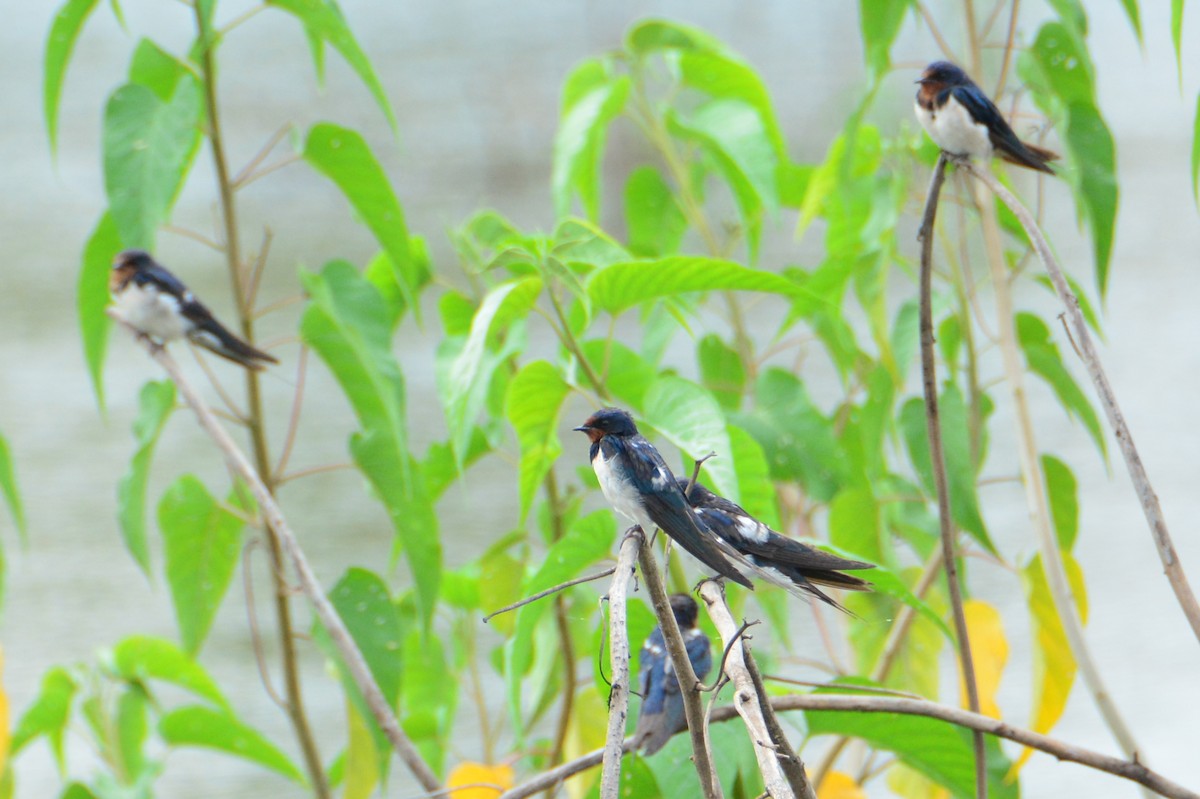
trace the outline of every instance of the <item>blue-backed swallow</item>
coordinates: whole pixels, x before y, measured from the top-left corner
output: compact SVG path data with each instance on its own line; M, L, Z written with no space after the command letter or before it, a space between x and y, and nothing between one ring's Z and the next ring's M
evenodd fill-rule
M142 250L126 250L115 256L108 286L117 312L128 324L160 345L184 337L220 356L253 370L262 370L265 362L278 363L276 358L251 346L228 331L181 281Z
M687 727L682 693L665 642L661 627L655 627L644 643L639 654L639 682L643 699L633 740L646 756L654 754L676 733ZM697 626L698 607L696 601L686 594L675 594L670 597L671 607L683 638L688 656L697 678L703 679L712 668L711 642Z
M596 412L574 430L586 433L591 441L590 459L604 495L617 513L641 527L648 535L657 526L691 554L719 575L749 588L753 585L738 567L749 568L748 561L731 546L708 529L689 505L670 470L654 446L640 434L630 414L618 408L605 408Z
M1055 171L1046 163L1059 158L1055 152L1020 141L995 105L961 68L947 61L935 61L927 67L918 81L915 109L917 117L934 142L949 155L977 157L986 160L996 155L1009 162L1052 175Z
M802 598L815 597L840 610L846 609L816 586L823 585L846 590L870 590L870 583L855 576L843 574L841 570L857 570L874 568L872 564L844 558L818 550L774 531L733 502L713 493L700 483L693 483L688 491L687 479L676 478L681 490L687 491L687 498L704 524L746 557L756 575Z

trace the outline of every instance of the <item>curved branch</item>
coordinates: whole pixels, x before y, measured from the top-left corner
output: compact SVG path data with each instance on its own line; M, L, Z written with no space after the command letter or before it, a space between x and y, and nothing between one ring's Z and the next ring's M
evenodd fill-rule
M624 733L628 711L630 688L630 644L628 636L626 599L628 583L634 572L634 565L644 544L644 535L640 528L634 528L625 535L620 547L614 577L608 593L610 612L610 652L612 676L609 704L608 728L600 787L600 799L616 799L619 795Z

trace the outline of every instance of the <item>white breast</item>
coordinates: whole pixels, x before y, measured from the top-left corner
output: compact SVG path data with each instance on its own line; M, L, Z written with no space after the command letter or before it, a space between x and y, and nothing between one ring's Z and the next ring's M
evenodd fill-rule
M115 299L115 309L123 319L138 330L164 342L184 337L191 326L181 314L179 301L174 295L161 292L152 284L140 286L131 281Z
M941 109L927 110L917 103L915 107L917 117L934 142L944 151L953 155L968 156L983 159L990 159L993 149L986 126L976 122L965 108L951 97Z
M593 467L605 497L616 512L632 523L641 525L647 535L653 532L655 526L646 513L638 493L631 483L620 474L613 470L602 448L593 461Z

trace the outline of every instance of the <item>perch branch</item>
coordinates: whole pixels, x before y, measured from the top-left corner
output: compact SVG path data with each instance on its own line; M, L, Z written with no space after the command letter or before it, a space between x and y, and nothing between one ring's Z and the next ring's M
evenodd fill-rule
M612 678L609 700L608 728L601 776L600 799L615 799L619 796L624 734L628 712L630 689L630 645L627 628L627 586L634 573L635 563L644 543L644 533L636 527L627 532L620 546L614 578L608 592L610 615L610 651Z
M564 590L573 586L601 579L616 572L616 566L595 574L573 579L549 588L492 612L482 619L485 624L497 616L515 610L523 606Z

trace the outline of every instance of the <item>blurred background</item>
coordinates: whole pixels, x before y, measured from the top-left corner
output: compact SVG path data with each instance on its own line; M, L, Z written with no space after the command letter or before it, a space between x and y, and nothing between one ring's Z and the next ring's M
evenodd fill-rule
M550 169L561 82L577 61L616 46L632 21L665 16L707 29L751 63L769 87L794 160L818 161L866 87L855 3L530 1L515 3L450 0L410 3L343 0L345 15L376 68L400 121L395 138L370 96L335 53L329 56L327 86L318 88L300 25L271 9L251 20L223 43L220 94L231 161L244 164L282 124L331 120L363 132L388 171L413 231L427 238L436 270L453 282L460 277L446 234L475 210L492 206L523 226L551 229ZM30 704L46 667L86 659L130 633L176 634L165 586L144 580L121 543L115 520L115 485L135 447L129 432L142 382L160 377L152 363L118 333L110 342L106 413L99 412L84 366L76 320L75 289L82 246L105 206L99 130L106 96L123 81L135 39L145 34L178 53L191 44L191 13L183 4L124 0L125 31L100 7L80 38L64 87L57 156L48 150L41 104L41 57L56 3L30 3L0 26L1 239L9 249L0 302L0 427L11 445L29 521L29 543L20 547L6 515L0 519L9 571L0 637L5 657L3 681L15 719ZM1193 307L1200 290L1200 224L1188 171L1200 58L1186 20L1181 88L1170 40L1167 3L1142 3L1145 43L1140 47L1118 3L1088 3L1100 105L1116 138L1121 197L1101 353L1194 583L1200 582L1200 497L1195 397L1200 390L1200 322ZM1085 433L1038 384L1031 386L1041 448L1068 461L1081 481L1080 560L1087 578L1090 608L1087 633L1108 686L1152 765L1179 782L1199 788L1200 649L1176 607L1115 445L1110 468L1100 461ZM376 247L332 185L299 164L256 183L240 195L245 247L256 249L265 224L274 232L265 293L282 298L297 291L296 271L342 255L363 264ZM322 580L330 585L349 564L378 560L391 544L391 526L354 471L286 485L281 497ZM292 730L258 683L240 583L235 582L202 656L245 718L294 753ZM494 459L473 469L439 508L451 566L457 546L492 540L517 522L511 470ZM286 795L293 788L231 757L194 750L173 753L158 792L173 797ZM351 413L318 363L311 371L296 467L345 460ZM916 125L910 106L918 69L939 55L927 30L909 18L892 53L896 67L870 117L887 135ZM408 323L398 343L417 446L444 435L433 372L433 338ZM1011 577L983 597L1003 610L1012 651L999 699L1005 714L1023 724L1030 703L1028 623ZM187 415L178 414L158 448L149 513L168 480L189 469L220 484L222 463ZM231 316L224 264L216 254L184 236L162 233L158 254L222 316ZM1133 785L1038 755L1023 772L1026 797L1133 796ZM983 488L984 514L1002 551L1027 553L1035 549L1020 486L1010 481ZM1065 186L1047 190L1047 230L1070 272L1092 287L1091 253ZM342 697L311 650L305 660L308 703L327 759L341 746ZM1078 686L1054 736L1115 755L1116 750L1087 694ZM203 150L173 221L211 235L215 213L210 155ZM18 760L18 796L56 795L60 779L43 743ZM792 241L793 218L783 218L764 242L763 266L803 263L816 244ZM1002 478L1017 472L1010 410L997 408L988 473ZM290 367L273 370L266 382L277 447L295 384ZM647 155L631 136L611 139L604 167L615 181ZM266 340L295 330L295 307L264 323ZM932 8L944 32L956 42L957 4ZM569 469L586 460L583 442L564 438ZM1046 294L1019 295L1020 307L1053 308ZM1023 34L1035 32L1040 9L1022 7ZM222 2L217 21L229 20L251 4ZM490 502L503 529L483 526L480 504ZM398 773L388 795L417 794ZM478 757L468 735L451 760ZM266 585L259 580L260 617L268 624ZM816 634L801 623L797 647ZM254 569L262 578L266 561L258 552ZM605 222L620 231L619 214Z

